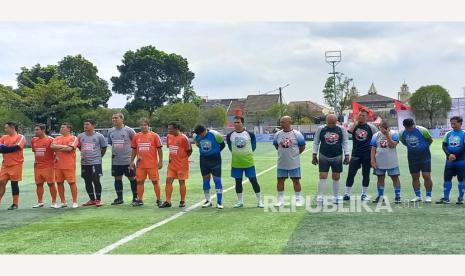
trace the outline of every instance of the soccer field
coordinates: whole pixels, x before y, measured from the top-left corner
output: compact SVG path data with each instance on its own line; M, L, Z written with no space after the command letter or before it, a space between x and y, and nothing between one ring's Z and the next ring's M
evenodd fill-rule
M392 212L331 212L311 213L300 207L296 212L266 212L256 207L254 194L249 183L244 185L244 195L245 207L241 209L232 208L237 199L233 188L224 194L225 209L207 208L197 208L112 250L109 254L333 254L465 254L463 243L465 236L464 226L465 208L454 204L458 193L455 179L451 195L452 205L424 204L416 207L392 206ZM56 210L48 208L50 201L47 186L45 194L46 209L31 209L36 202L35 186L33 182L33 156L30 149L26 149L19 209L15 211L5 210L11 203L11 192L9 186L0 208L0 254L92 254L139 230L164 220L180 212L177 206L179 199L178 185L174 185L173 208L161 209L154 207L155 200L151 182L146 182L145 206L137 208L130 206L130 190L128 180L124 179L125 195L125 205L110 206L110 202L115 198L113 179L110 174L110 153L104 157L103 199L106 204L102 208L90 207L69 208ZM191 156L191 177L188 182L187 203L188 207L204 199L198 164L198 150ZM441 141L437 139L432 145L433 167L433 202L442 197L442 176L444 157L441 148ZM310 164L312 152L308 151L302 157L302 194L316 196L318 168ZM259 143L255 156L257 174L276 165L276 152L271 143ZM401 168L402 199L408 200L414 197L407 165L405 146L399 145L398 150ZM271 169L258 177L262 190L262 196L276 196L276 169ZM223 152L223 185L225 190L235 183L230 176L230 154L226 148ZM83 204L88 199L82 179L78 178L79 202ZM360 192L361 175L359 171L351 196L358 196ZM393 199L392 181L386 180L386 194L389 199ZM369 192L372 197L376 195L376 180L372 175ZM164 199L164 186L167 152L165 148L165 165L161 172L162 192ZM292 185L289 181L286 186L286 195L293 195ZM345 183L347 167L346 165L341 180L341 192ZM65 184L68 202L70 198L69 186ZM331 182L328 181L328 196L331 192ZM308 142L307 149L312 146Z

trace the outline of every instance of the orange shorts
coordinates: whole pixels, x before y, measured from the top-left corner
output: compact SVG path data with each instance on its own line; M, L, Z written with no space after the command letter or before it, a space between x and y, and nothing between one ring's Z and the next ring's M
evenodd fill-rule
M187 180L189 177L189 170L175 170L171 168L168 166L167 174L167 178L171 178L181 180Z
M146 178L148 178L152 181L158 181L159 179L159 173L157 168L137 168L136 171L136 177L137 181L145 181Z
M65 180L69 183L76 183L76 170L74 169L55 169L55 176L56 182L61 183L65 181Z
M46 168L34 168L35 183L37 184L48 183L55 183L55 170L53 167L50 167Z
M21 164L17 164L19 165L7 166L2 166L0 172L0 180L7 181L7 180L14 181L22 181L22 171L23 165Z

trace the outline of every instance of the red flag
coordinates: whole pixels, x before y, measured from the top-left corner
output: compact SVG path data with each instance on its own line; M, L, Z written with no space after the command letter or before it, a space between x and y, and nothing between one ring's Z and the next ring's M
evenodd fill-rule
M407 105L404 104L398 100L395 100L395 109L396 111L405 110L411 110L411 107Z
M367 111L368 113L368 117L369 119L373 119L374 114L373 110L369 108L354 101L352 103L352 118L355 119L358 115L359 114L361 109L363 109Z

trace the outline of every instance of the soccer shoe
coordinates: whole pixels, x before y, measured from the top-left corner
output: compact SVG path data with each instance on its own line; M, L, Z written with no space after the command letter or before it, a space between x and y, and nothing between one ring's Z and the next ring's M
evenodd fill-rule
M100 207L104 205L103 201L99 200L97 200L96 199L95 204L96 207Z
M332 198L332 202L336 204L338 204L342 203L341 200L342 202L342 198L339 196L333 196Z
M241 202L237 202L234 206L233 208L242 208L243 207L243 203Z
M82 204L82 206L91 206L96 205L96 201L94 200L90 200Z
M66 202L64 202L60 204L60 208L67 208L68 206Z
M295 205L297 207L302 207L303 205L302 199L298 198L297 200L296 198Z
M33 208L41 208L45 205L43 203L39 203L37 204L32 207Z
M264 208L264 206L263 201L262 203L261 201L257 203L257 207L260 208Z
M18 209L18 205L14 204L13 204L6 210L14 210Z
M142 200L140 200L136 199L136 200L132 202L132 206L135 207L143 206L144 204Z
M159 207L163 204L162 201L157 199L155 205L155 207Z
M59 209L60 207L60 205L56 203L52 203L50 207L51 208L55 209Z
M216 208L217 206L217 209L224 209L224 206L221 204L217 204Z
M345 201L349 201L350 199L350 195L346 194L343 196L343 200Z
M185 201L180 201L179 206L179 208L185 208L186 206Z
M202 208L205 208L213 206L212 205L211 201L207 201L209 200L205 201L203 205L202 204Z
M432 200L430 196L426 196L425 199L425 203L431 203L432 201Z
M417 202L421 202L422 200L422 198L417 196L416 197L410 200L410 202L414 202L412 203Z
M440 200L435 203L438 204L449 204L450 202L450 200L449 199L441 198Z
M79 207L78 203L76 202L72 204L72 208L74 209Z
M400 197L399 197L395 197L394 203L397 204L403 203L402 202Z
M324 201L324 197L320 195L318 195L317 198L317 204L318 204L322 205Z
M169 202L166 201L164 202L160 205L157 207L162 208L168 208L172 207L172 204Z
M284 206L284 202L280 201L279 201L273 206L276 207L280 207Z
M364 194L362 194L361 197L361 201L369 201L369 199L368 195Z
M384 202L384 197L377 196L372 202L373 203L377 203L381 201Z
M123 199L119 199L118 198L114 199L114 201L110 204L113 205L119 205L124 203Z
M464 203L464 202L463 198L460 198L460 196L457 200L456 204L459 205L463 205Z

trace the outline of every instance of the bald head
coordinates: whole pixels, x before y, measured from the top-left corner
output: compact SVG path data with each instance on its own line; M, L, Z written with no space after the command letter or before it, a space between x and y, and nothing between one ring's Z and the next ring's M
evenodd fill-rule
M337 116L334 114L329 114L328 116L327 114L326 121L327 125L331 127L331 126L335 126L337 123Z
M285 131L289 131L291 128L292 122L292 118L289 116L284 116L280 118L280 124L281 128Z

